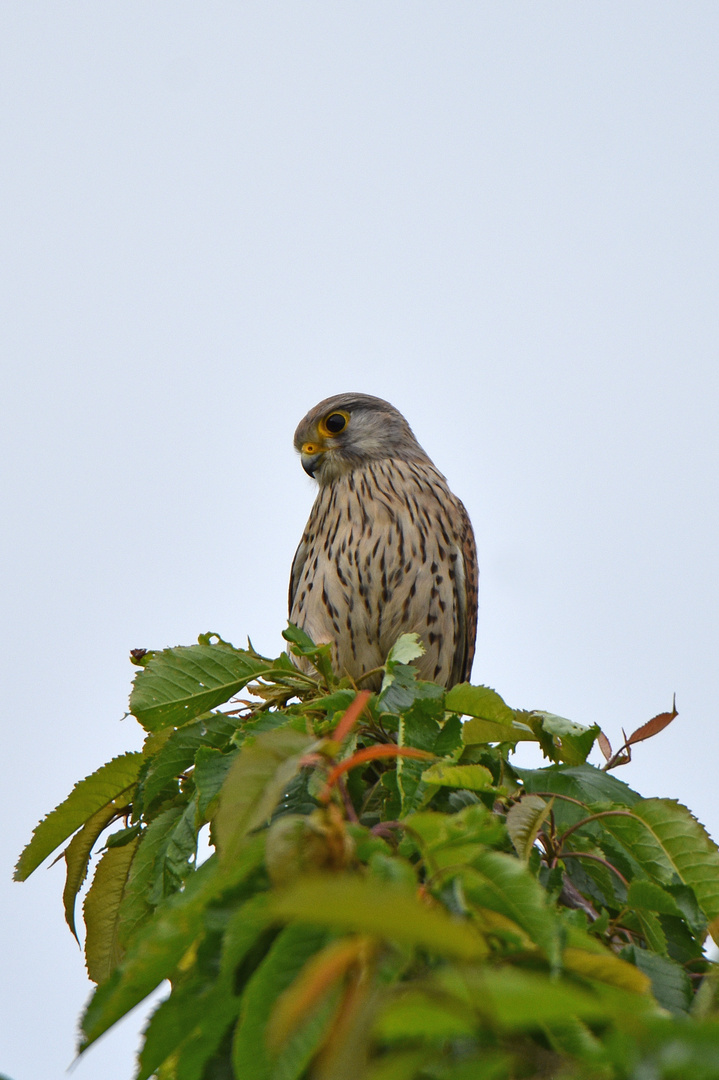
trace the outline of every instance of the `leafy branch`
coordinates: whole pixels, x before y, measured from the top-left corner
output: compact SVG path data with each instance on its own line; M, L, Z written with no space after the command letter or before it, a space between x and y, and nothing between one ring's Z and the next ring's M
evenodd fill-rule
M291 625L285 633L291 654L270 659L206 633L194 645L154 651L134 650L135 677L129 709L147 733L142 751L116 758L77 784L66 800L38 825L15 870L22 881L59 849L67 869L63 900L67 922L76 937L75 902L91 867L95 868L83 907L86 967L98 985L82 1020L81 1053L164 981L172 987L146 1028L135 1080L212 1080L232 1076L262 1080L454 1080L551 1076L625 1080L641 1073L669 1080L678 1053L685 1075L705 1075L708 1055L719 1061L719 1015L715 1002L717 977L704 952L709 932L719 935L719 850L687 809L672 800L643 798L609 772L629 759L632 746L661 732L676 716L676 707L638 727L615 754L603 733L542 710L514 710L492 688L462 684L446 690L418 679L412 662L422 651L415 634L402 637L386 659L381 690L373 694L333 675L329 650ZM519 742L535 742L549 763L533 770L516 767L512 755ZM209 829L210 857L198 859L200 832ZM601 769L587 762L596 741L605 759Z

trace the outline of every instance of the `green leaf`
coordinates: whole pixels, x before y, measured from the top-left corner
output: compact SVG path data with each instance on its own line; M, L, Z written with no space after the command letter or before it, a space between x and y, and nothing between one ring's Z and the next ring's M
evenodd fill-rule
M119 830L107 835L106 844L108 848L125 845L141 835L142 831L142 826L140 822L136 824Z
M97 867L92 884L85 898L83 909L86 928L85 951L87 968L90 979L97 983L104 982L116 968L121 958L122 950L118 937L119 912L130 869L137 845L136 841L124 846L108 849L102 857Z
M660 884L671 885L677 880L693 889L702 910L709 921L719 915L719 851L702 826L684 806L674 800L648 799L636 803L632 808L632 817L608 817L600 819L602 826L623 845L651 879Z
M249 838L230 867L222 867L216 858L209 859L189 878L183 891L170 897L135 935L121 963L107 982L100 986L89 1003L82 1021L83 1040L82 1051L150 993L166 978L170 977L183 956L193 944L202 930L204 911L211 900L239 883L261 865L264 855L264 835ZM118 848L115 852L123 852L128 848Z
M220 794L219 806L214 819L214 834L220 858L229 861L233 860L247 833L267 822L278 801L299 769L301 758L315 740L286 727L263 733L250 745L245 744L231 766Z
M217 1012L218 1001L211 1000L213 988L197 985L197 980L178 982L173 988L170 997L161 1002L152 1014L143 1032L143 1045L139 1054L139 1064L136 1080L148 1080L168 1058L174 1057L177 1069L182 1051L188 1041L192 1041L199 1017L204 1017L223 1025L212 1048L208 1051L208 1057L212 1054L233 1017L228 1009L222 1009L219 1018ZM234 1007L235 1016L239 1005L230 995L226 995ZM198 1080L201 1073L197 1073Z
M419 682L417 678L417 671L413 666L396 664L391 671L386 673L383 679L381 692L377 702L377 709L379 713L399 713L408 709L422 692L425 686L432 685Z
M153 878L147 897L150 904L156 905L165 897L175 892L193 869L189 859L196 853L197 841L196 816L197 812L197 796L184 807L179 807L180 813L164 836L162 845L155 860Z
M558 759L570 765L579 765L585 762L594 742L601 730L597 724L588 728L558 715L543 711L533 711L527 715L529 724L533 726L535 722L539 722L543 731L548 733L552 738L556 755Z
M462 730L463 743L468 746L497 743L516 743L520 741L530 741L537 742L537 737L530 727L520 722L514 722L509 725L495 721L476 718L464 722Z
M426 650L417 633L407 633L400 636L388 653L385 665L387 671L391 671L396 664L406 665L424 655Z
M118 933L121 944L126 947L136 929L148 918L162 894L160 888L158 900L150 901L150 893L157 894L156 884L158 876L157 867L164 860L172 832L183 812L183 807L175 805L156 817L143 832L132 865L119 915Z
M160 750L153 756L142 784L142 794L145 806L149 806L153 800L165 789L170 782L184 773L193 765L197 751L201 748L215 748L224 749L237 728L237 720L222 714L212 714L202 719L194 721L170 733Z
M449 997L443 999L437 992L431 993L420 989L400 988L384 1007L376 1019L373 1035L386 1043L409 1040L418 1040L441 1043L448 1039L467 1039L473 1034L477 1026L477 1020L472 1011L455 998Z
M316 644L306 632L289 622L287 629L283 631L283 636L291 645L291 650L294 655L308 659L329 687L336 684L337 680L332 669L331 650L331 644Z
M694 890L689 886L679 883L675 883L665 887L665 891L673 897L691 933L703 939L707 929L707 920L699 907Z
M75 938L79 941L75 925L75 903L77 894L86 877L92 848L100 835L113 819L116 813L115 807L111 804L97 811L76 834L70 842L64 853L67 870L63 899L66 921Z
M238 965L244 961L246 956L257 940L272 922L268 893L262 892L253 896L238 907L229 918L223 940L220 971L223 977L234 978Z
M509 918L526 932L555 968L559 965L560 945L556 916L548 906L547 894L526 867L515 857L491 850L474 859L473 868L465 870L462 875L462 882L467 900L475 905L495 911Z
M515 743L519 741L537 741L537 736L526 720L527 714L511 709L494 689L484 686L472 686L466 683L457 685L446 694L445 705L447 709L473 718L463 724L462 731L463 742L467 746L494 743Z
M31 840L22 853L15 869L14 878L19 881L25 880L44 860L57 847L90 819L97 812L122 796L130 797L130 792L137 778L142 761L142 753L136 752L117 757L75 785L69 796L36 827Z
M407 661L420 657L425 651L417 634L408 634L401 637L390 652L385 663L385 672L377 705L378 712L400 713L405 712L417 701L426 700L436 703L434 708L429 710L438 717L444 714L443 700L444 690L435 684L418 680L416 668Z
M551 797L548 801L539 796L531 795L525 795L516 803L511 806L506 816L506 824L507 830L517 853L525 862L528 860L539 832L552 811L554 801Z
M428 710L424 709L420 700L415 697L404 715L400 718L398 732L398 745L431 752L439 738L441 730L437 717L431 714L437 710L437 715L444 716L442 701L433 695L427 699ZM427 788L422 782L422 776L425 766L425 762L402 757L398 757L396 765L396 772L398 788L402 801L402 816L421 804ZM420 690L425 686L432 686L434 690L438 689L434 685L415 682L413 686L415 691Z
M268 954L251 978L243 995L240 1016L234 1039L232 1057L235 1075L246 1080L274 1080L280 1071L279 1063L273 1061L265 1044L265 1033L267 1024L279 994L291 985L306 963L325 943L327 936L326 930L304 925L286 927L273 944ZM288 1077L300 1077L315 1049L316 1039L324 1028L325 1014L319 1030L313 1030L308 1045L291 1038L281 1056Z
M684 918L683 913L674 897L666 889L655 883L650 881L640 879L631 882L629 888L627 896L627 905L633 909L649 910L661 914Z
M656 955L649 951L632 945L622 950L621 956L635 963L639 970L645 973L650 979L654 996L661 1006L676 1014L685 1014L689 1009L693 996L690 980L682 967L675 962L665 957Z
M428 811L413 814L406 819L407 835L418 845L429 870L434 876L444 869L457 873L464 866L473 864L488 845L497 845L506 838L506 830L501 820L479 802L451 815Z
M616 804L620 807L631 807L642 798L624 783L612 776L588 764L574 766L550 766L542 769L532 770L514 767L514 770L521 779L526 791L530 793L544 792L554 794L568 796L589 805L607 802Z
M446 693L445 704L447 710L505 725L510 725L516 720L516 712L508 706L497 692L486 686L473 686L467 683L463 683L454 686Z
M272 663L250 652L236 649L224 644L199 644L166 649L154 655L148 664L136 675L130 699L130 711L147 731L154 731L170 726L179 726L227 701L253 679L274 669Z
M198 811L200 818L204 820L208 808L220 791L225 781L230 768L237 755L237 752L223 753L218 749L202 746L197 752L195 759L195 768L193 777L199 798Z
M475 791L493 789L494 783L492 775L488 769L481 765L459 765L438 763L422 771L422 780L426 783L456 788L462 788Z
M667 956L667 940L658 917L651 911L638 911L633 914L638 923L647 946L651 951L662 956ZM629 928L633 928L632 923L627 916L626 924Z
M277 917L376 935L387 940L425 948L435 954L470 959L486 956L487 948L484 941L469 923L454 919L442 908L429 908L420 902L413 893L372 878L364 879L347 874L337 874L304 878L298 880L271 901L271 908Z
M415 1048L384 1052L380 1057L373 1059L364 1075L365 1080L415 1080L416 1076L421 1075L420 1070L428 1065L428 1053L426 1047ZM502 1073L502 1078L497 1074L490 1074L485 1079L485 1074L478 1072L472 1075L472 1080L504 1080L506 1072ZM452 1075L453 1080L456 1074L453 1070ZM464 1080L463 1076L457 1080Z
M437 976L437 981L444 989L455 985L465 998L470 1001L482 1016L501 1029L512 1030L532 1030L543 1024L562 1022L571 1017L587 1020L600 1020L608 1015L608 1009L602 1000L592 993L573 983L546 975L509 966L498 967L476 966L456 973L450 970Z
M463 744L462 735L462 723L457 715L451 715L444 723L432 751L440 757L450 756L460 750Z
M650 985L649 979L633 965L617 956L587 935L574 932L569 935L570 945L563 950L563 969L593 982L638 995L645 995ZM572 943L579 938L583 938L582 947Z
M552 1048L560 1054L594 1063L599 1059L603 1049L600 1041L592 1032L588 1025L576 1017L544 1025L544 1031Z
M223 937L219 975L215 982L208 981L208 973L197 962L193 968L193 977L188 981L174 985L171 995L156 1010L147 1029L145 1043L140 1054L140 1067L137 1080L147 1080L168 1057L175 1056L178 1080L201 1080L208 1062L215 1054L230 1026L239 1014L241 1000L236 982L237 968L256 944L270 922L266 894L260 893L239 906L229 918Z

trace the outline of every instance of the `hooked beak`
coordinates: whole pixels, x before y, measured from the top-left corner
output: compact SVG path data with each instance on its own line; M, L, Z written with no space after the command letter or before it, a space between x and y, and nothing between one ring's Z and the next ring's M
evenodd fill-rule
M318 465L325 450L325 448L316 443L305 443L301 448L300 454L302 467L307 474L313 478Z

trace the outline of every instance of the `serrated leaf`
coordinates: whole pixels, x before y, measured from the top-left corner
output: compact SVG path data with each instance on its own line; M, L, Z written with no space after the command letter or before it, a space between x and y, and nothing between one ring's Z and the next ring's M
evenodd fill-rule
M454 686L446 693L445 704L448 711L492 721L506 725L512 724L516 717L515 711L508 706L496 691L486 686L473 686L468 683L462 683Z
M456 714L451 716L445 721L434 745L433 752L440 757L448 757L460 751L463 744L462 735L462 723Z
M154 879L147 895L148 901L154 905L159 904L162 899L176 891L194 868L190 862L190 857L195 854L197 843L196 817L197 813L197 796L184 807L180 808L181 812L165 836L160 855L156 858L154 868Z
M631 817L608 817L601 819L602 827L618 840L651 878L659 884L671 885L676 879L692 888L708 921L719 915L719 851L702 826L684 806L674 800L648 799L637 803L632 808Z
M622 951L622 956L633 961L636 965L651 981L652 993L661 1006L676 1014L687 1014L692 1001L693 995L690 981L684 969L674 961L635 946L630 946Z
M280 798L299 768L302 754L308 750L314 740L285 726L257 736L252 745L245 745L233 762L219 796L219 805L214 818L214 834L220 858L231 861L246 835L267 821Z
M394 665L399 664L406 665L424 655L426 650L417 633L407 633L400 636L388 653L385 665L389 671Z
M178 964L201 932L204 912L211 900L238 884L261 865L264 855L264 835L247 839L231 866L222 867L216 858L209 859L189 878L183 891L170 897L135 935L121 963L107 982L99 986L89 1003L82 1021L83 1041L81 1052L148 995L166 978L170 977ZM120 853L127 848L114 849Z
M546 800L539 796L527 795L511 806L507 814L505 823L511 840L520 858L526 862L529 858L540 829L551 813L554 802L553 799Z
M417 671L412 665L395 664L391 671L385 673L380 694L377 703L377 710L381 713L400 713L408 709L427 686L435 685L421 682L417 679Z
M630 807L640 800L641 796L623 782L597 768L588 764L574 766L549 766L542 769L531 770L514 767L514 770L521 779L526 791L530 793L545 792L553 794L569 796L588 805L607 802L618 804L619 807Z
M154 655L148 664L136 676L130 698L130 711L147 731L153 731L170 726L179 726L227 701L253 679L274 669L272 663L249 652L232 648L224 644L199 644L166 649Z
M130 869L137 845L135 841L127 845L107 850L99 862L90 888L84 901L83 910L86 929L85 952L87 970L90 979L97 983L104 982L116 968L122 956L122 950L118 937L119 912Z
M676 703L675 701L671 712L665 712L657 715L634 731L626 740L626 746L634 745L638 742L643 741L654 736L663 730L675 719L678 714L676 710Z
M683 913L674 897L664 888L654 882L640 879L631 882L627 893L627 905L633 909L649 910L661 914L684 918Z
M422 782L456 788L462 788L474 791L488 790L494 788L494 781L491 773L485 766L472 764L463 765L437 763L422 771Z
M63 893L63 901L66 921L74 937L79 941L75 924L75 903L77 894L86 878L90 856L95 842L117 813L113 803L97 811L85 824L73 838L64 853L66 865L66 881Z
M153 820L142 835L132 865L119 915L118 936L121 944L126 947L135 931L151 914L155 905L149 898L155 887L158 863L164 858L172 831L183 812L183 807L175 806L168 809Z
M680 883L674 883L665 887L665 891L673 897L682 914L683 918L692 934L698 937L703 937L707 929L707 920L700 908L694 891L690 886Z
M142 784L142 794L145 806L149 806L153 799L165 789L169 782L180 776L190 768L195 760L195 755L200 748L213 748L224 749L237 728L237 721L233 718L218 714L213 714L205 718L189 723L171 732L158 752L153 756Z
M527 715L533 722L538 720L541 724L543 731L551 735L556 752L556 758L570 765L579 765L585 762L595 740L600 735L600 729L598 725L594 725L588 728L566 718L544 711L533 711Z
M208 747L202 746L196 753L193 777L198 794L198 812L201 818L205 819L206 812L210 804L219 793L227 777L230 768L237 755L237 752L227 753Z
M430 708L428 712L422 709L418 700L414 700L404 715L400 717L398 732L398 745L432 753L441 731L437 716L433 715L434 705L439 704L438 716L444 716L444 710L438 698L434 695L429 698ZM399 757L397 761L396 772L398 789L402 800L402 816L421 805L426 789L421 777L425 767L425 761ZM430 684L416 683L414 687L432 686L435 690L439 689Z
M559 963L560 944L556 916L548 906L546 892L523 864L514 857L500 852L491 851L482 854L474 860L472 868L463 871L462 882L467 901L497 912L509 918L525 931L554 967Z
M634 913L646 943L648 949L661 956L667 956L667 940L658 917L652 911L641 910ZM627 926L632 927L632 923L627 920Z
M487 945L469 923L451 918L443 907L430 908L420 903L416 896L405 890L372 878L364 879L347 874L337 874L299 879L271 901L271 908L277 917L376 935L386 940L424 947L435 954L470 959L486 955Z
M31 840L22 853L15 869L14 880L23 881L63 842L90 819L95 813L124 794L129 793L137 778L143 758L140 752L125 754L115 758L87 777L77 783L68 797L39 823L34 832Z

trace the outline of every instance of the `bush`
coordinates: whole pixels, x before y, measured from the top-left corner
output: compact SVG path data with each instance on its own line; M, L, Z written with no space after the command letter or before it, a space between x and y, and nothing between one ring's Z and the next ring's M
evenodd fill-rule
M387 660L381 692L373 695L333 677L328 652L291 626L285 636L316 674L303 674L285 654L273 661L205 634L197 645L132 654L139 670L130 698L130 710L148 734L142 752L124 754L78 783L65 802L39 824L16 869L20 881L66 841L65 915L75 934L75 902L94 848L105 843L83 906L87 971L98 985L82 1020L82 1051L166 979L172 989L147 1023L137 1080L300 1080L508 1080L521 1077L603 1078L719 1077L719 1028L713 967L702 955L708 932L719 932L719 851L687 809L673 800L642 798L608 771L629 758L630 746L657 733L676 716L675 709L641 726L615 755L601 732L548 713L514 711L490 688L462 684L448 691L418 679L411 662L422 650L413 634L401 638ZM520 741L535 741L552 764L540 769L513 768L510 755ZM198 860L198 835L208 823L212 855ZM607 761L602 770L585 762L597 738Z

